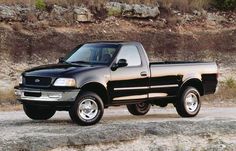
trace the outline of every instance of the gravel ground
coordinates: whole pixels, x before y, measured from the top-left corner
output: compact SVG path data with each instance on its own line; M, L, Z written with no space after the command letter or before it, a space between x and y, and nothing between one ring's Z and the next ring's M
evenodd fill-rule
M93 150L179 150L230 150L234 151L236 147L236 107L220 108L210 107L202 108L199 115L194 118L180 118L173 107L163 108L153 107L147 115L139 117L133 116L129 114L125 107L113 107L106 110L103 118L98 125L83 127L72 123L67 112L57 112L53 118L47 121L33 121L27 118L25 114L21 111L9 112L0 112L0 150L5 150L9 151L22 150L26 151L31 150L52 150L56 151Z

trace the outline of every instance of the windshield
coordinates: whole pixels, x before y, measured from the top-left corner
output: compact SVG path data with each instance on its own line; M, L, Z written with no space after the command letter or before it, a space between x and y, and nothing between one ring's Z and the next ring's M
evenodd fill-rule
M85 44L78 48L77 48L70 54L65 58L65 61L69 63L76 63L81 64L79 63L86 64L109 64L114 56L115 52L117 52L119 45L117 44Z

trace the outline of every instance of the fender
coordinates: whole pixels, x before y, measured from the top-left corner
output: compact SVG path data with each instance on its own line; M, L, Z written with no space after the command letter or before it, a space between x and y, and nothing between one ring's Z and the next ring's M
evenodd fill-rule
M183 91L186 86L191 86L197 89L202 97L203 94L204 96L204 88L202 83L201 76L200 74L194 74L194 76L188 76L188 78L184 79L181 85L180 86L177 96L180 96L182 91Z

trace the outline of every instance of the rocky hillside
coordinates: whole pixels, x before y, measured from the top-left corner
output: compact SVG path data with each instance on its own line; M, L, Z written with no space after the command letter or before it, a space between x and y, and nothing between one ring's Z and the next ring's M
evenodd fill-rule
M185 12L174 9L166 9L156 4L151 6L149 5L128 4L115 2L108 2L100 9L83 6L70 6L66 7L57 5L49 5L42 9L26 5L10 5L0 4L0 63L0 83L1 85L0 94L7 89L12 89L20 73L25 69L42 64L55 63L59 57L63 56L77 45L83 42L97 40L132 40L142 42L151 60L163 61L168 60L192 60L217 61L221 68L222 76L222 81L227 76L232 76L235 72L236 60L234 56L236 56L236 11L225 12L214 10L194 10Z

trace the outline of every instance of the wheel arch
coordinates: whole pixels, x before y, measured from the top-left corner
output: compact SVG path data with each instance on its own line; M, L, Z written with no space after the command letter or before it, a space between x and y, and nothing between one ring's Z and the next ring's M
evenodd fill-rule
M81 92L88 91L89 91L96 93L100 98L101 96L101 98L103 102L105 107L107 107L109 103L109 99L107 90L101 83L95 82L91 82L84 84L81 88Z
M201 97L202 96L204 95L204 88L201 80L196 78L191 78L193 79L189 79L182 83L182 86L181 84L180 88L178 92L178 96L180 96L185 89L185 88L189 86L193 87L197 89Z

